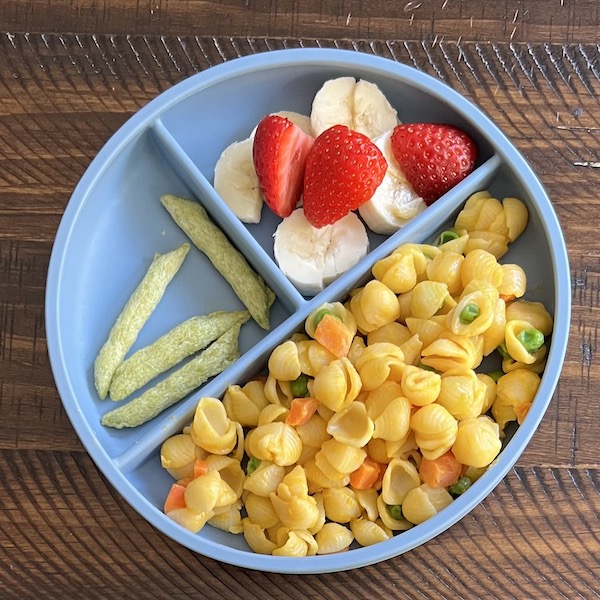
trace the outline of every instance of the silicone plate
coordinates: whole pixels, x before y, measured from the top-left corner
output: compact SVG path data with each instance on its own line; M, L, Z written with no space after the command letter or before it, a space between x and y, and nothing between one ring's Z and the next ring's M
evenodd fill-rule
M414 69L383 58L351 51L327 49L292 49L239 58L197 74L160 95L126 123L98 154L74 191L58 230L49 268L46 303L48 349L58 391L74 427L93 460L118 491L145 519L176 541L201 554L242 567L282 573L322 573L360 567L401 554L438 535L476 506L503 478L521 454L536 429L553 395L566 350L570 313L570 288L567 255L560 227L546 193L524 159L491 121L468 101L442 83ZM495 197L516 196L526 202L531 216L527 229L503 260L521 264L528 274L529 299L543 301L556 318L546 369L536 399L522 426L512 431L493 467L461 497L430 520L383 543L334 555L298 559L257 555L249 550L243 538L208 526L193 535L166 517L161 509L172 479L159 463L160 443L190 422L198 398L202 395L221 397L228 383L242 383L263 368L271 349L301 327L306 316L321 302L339 300L368 276L371 265L403 242L428 242L455 217L469 194L487 188ZM395 107L402 122L429 121L454 123L475 138L481 155L472 174L403 229L389 237L370 235L371 251L365 259L314 298L303 297L279 271L273 259L272 237L279 220L265 208L261 224L245 226L227 209L211 186L214 166L222 150L233 141L244 139L266 113L289 109L309 115L312 99L325 80L341 76L362 78L377 84ZM171 250L187 240L158 202L163 192L192 197L200 201L277 294L268 334L251 322L242 327L240 360L202 388L145 425L129 430L113 430L100 426L100 418L116 404L98 398L93 385L93 362L119 312L144 273L154 253ZM232 291L201 253L193 248L132 349L143 347L178 323L194 315L242 308Z

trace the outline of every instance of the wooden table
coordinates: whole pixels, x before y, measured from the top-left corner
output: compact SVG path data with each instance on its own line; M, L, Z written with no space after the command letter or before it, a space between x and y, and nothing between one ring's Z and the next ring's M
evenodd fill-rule
M3 0L0 9L0 598L318 598L541 598L588 599L600 597L600 510L598 326L600 322L600 244L598 234L600 199L600 122L597 95L600 91L599 15L596 2L569 0L487 2L480 0L358 1L150 0L66 1ZM438 538L396 559L355 571L321 576L281 576L236 568L196 555L163 536L144 520L110 486L84 450L63 409L50 370L44 330L44 289L53 238L72 190L94 156L120 125L158 94L189 75L241 55L298 46L338 47L384 56L416 67L442 80L476 103L500 126L531 163L549 193L565 233L571 264L573 307L570 343L560 382L549 409L529 447L506 478L478 508Z

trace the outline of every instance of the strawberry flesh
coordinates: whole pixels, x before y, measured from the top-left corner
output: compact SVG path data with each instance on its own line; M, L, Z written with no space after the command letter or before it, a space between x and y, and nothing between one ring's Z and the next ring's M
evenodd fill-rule
M266 203L274 213L283 218L289 216L296 207L302 194L306 157L315 140L299 127L286 118L276 115L268 115L262 119L256 130L253 145L253 162L263 196Z
M451 125L428 123L401 124L394 128L391 138L391 146L394 157L415 191L429 205L461 181L473 170L477 156L477 148L474 141L465 132Z
M379 149L369 138L343 125L334 125L317 137L307 157L304 184L303 208L307 219L313 226L318 228L334 223L369 200L382 181L387 169L387 162Z

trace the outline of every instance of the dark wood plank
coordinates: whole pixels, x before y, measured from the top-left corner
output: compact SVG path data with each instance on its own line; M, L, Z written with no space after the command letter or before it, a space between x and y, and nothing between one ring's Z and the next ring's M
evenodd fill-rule
M324 39L374 39L420 41L430 42L434 40L455 41L558 43L568 42L593 43L598 39L599 14L597 4L586 0L552 0L524 3L519 0L507 0L503 2L487 2L480 0L404 0L397 2L374 0L366 3L359 0L333 1L300 0L296 2L220 0L190 3L184 0L156 1L113 0L97 5L78 0L56 0L50 4L43 0L31 0L26 3L16 0L5 0L0 6L0 30L16 33L47 33L180 35Z

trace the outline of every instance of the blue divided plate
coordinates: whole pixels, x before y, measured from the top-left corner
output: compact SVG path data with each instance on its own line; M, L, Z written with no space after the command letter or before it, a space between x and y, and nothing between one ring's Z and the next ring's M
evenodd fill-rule
M46 320L49 355L58 391L75 429L93 460L122 496L150 523L177 542L206 556L242 567L284 573L323 573L364 566L404 553L441 533L475 507L501 481L524 450L550 403L565 356L570 320L570 286L567 254L559 224L545 191L525 160L491 121L463 97L432 77L390 60L356 52L332 49L290 49L243 57L209 69L174 86L143 108L112 137L89 167L74 192L59 227L49 267L46 298ZM528 273L528 299L542 301L554 316L554 330L546 368L537 396L523 424L512 431L494 465L472 488L430 520L377 545L333 555L302 558L268 557L251 552L242 537L208 526L193 535L163 515L162 506L172 480L160 464L160 443L190 422L198 397L205 395L221 397L228 384L243 382L262 369L272 348L302 327L305 317L322 302L342 299L351 289L365 280L373 263L404 242L428 242L454 218L469 195L484 188L496 197L517 196L529 206L530 224L502 261L519 263ZM399 232L389 237L370 234L371 250L365 259L313 298L304 297L284 277L273 260L272 236L279 221L267 208L259 225L243 225L226 207L212 188L213 169L221 152L233 141L244 139L266 113L288 109L309 115L313 96L327 79L348 75L376 83L396 108L401 121L445 121L466 130L476 141L480 155L473 173ZM200 201L278 296L271 312L272 329L268 334L253 323L244 325L240 341L242 357L230 368L155 419L135 429L115 430L103 427L99 420L116 404L98 398L93 384L93 362L111 327L156 252L164 253L188 240L158 202L163 193L192 197ZM243 308L236 296L204 256L192 247L181 269L137 339L134 349L147 345L175 325L192 315Z

